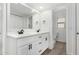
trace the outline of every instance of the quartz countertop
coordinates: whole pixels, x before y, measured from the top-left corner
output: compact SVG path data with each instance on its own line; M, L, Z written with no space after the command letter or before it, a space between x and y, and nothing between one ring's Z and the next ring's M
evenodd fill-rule
M26 37L30 36L35 35L46 33L47 33L47 31L45 32L38 32L31 31L27 32L22 33L24 34L19 34L16 32L8 32L7 36L13 37L14 38L18 38L24 37L28 36Z

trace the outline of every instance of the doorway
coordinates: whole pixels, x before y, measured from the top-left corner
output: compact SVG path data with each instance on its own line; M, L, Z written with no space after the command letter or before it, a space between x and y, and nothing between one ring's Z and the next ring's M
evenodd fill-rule
M65 8L61 8L61 9L54 10L54 14L53 17L54 15L53 24L54 32L53 30L54 34L53 32L54 36L54 40L55 38L56 44L55 45L59 46L60 45L62 52L61 50L61 52L65 54L66 54L66 9ZM59 45L57 45L58 43ZM62 44L62 45L61 46L61 44Z
M66 13L66 8L62 8L60 9L55 9L53 13L53 38L56 42L54 48L50 50L48 49L42 54L45 55L66 55L66 16L67 18Z

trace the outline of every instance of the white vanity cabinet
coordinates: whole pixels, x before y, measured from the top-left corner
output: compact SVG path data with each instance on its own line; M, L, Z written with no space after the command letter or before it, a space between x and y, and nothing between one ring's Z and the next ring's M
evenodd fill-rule
M19 55L27 55L28 53L28 44L25 45L21 47L18 47L16 52L18 56Z
M46 33L42 33L35 35L30 36L26 36L18 38L15 38L8 36L8 40L9 40L7 45L7 49L6 54L8 54L12 55L10 54L14 55L12 54L17 55L39 55L43 53L48 47L49 33L48 32Z
M43 53L48 47L48 41L49 37L48 39L48 34L44 34L40 36L39 36L37 41L36 39L36 41L31 43L30 46L31 44L31 49L29 51L31 55L39 55Z
M41 40L37 40L39 41L31 42L30 46L31 46L29 50L29 53L28 54L32 55L36 55L40 54L39 50L40 50L42 45L41 42L42 44Z

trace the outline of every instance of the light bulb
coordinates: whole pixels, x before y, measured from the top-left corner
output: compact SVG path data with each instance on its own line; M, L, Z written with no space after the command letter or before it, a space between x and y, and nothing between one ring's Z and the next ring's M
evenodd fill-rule
M39 9L43 9L42 5L41 7L40 5Z

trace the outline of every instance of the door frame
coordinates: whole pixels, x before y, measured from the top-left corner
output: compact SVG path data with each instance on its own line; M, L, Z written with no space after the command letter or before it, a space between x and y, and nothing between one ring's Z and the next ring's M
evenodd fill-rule
M5 45L6 35L7 23L7 3L3 3L2 8L3 9L2 16L2 21L3 19L2 24L2 53L4 56L5 52Z
M66 10L67 10L66 14L67 12L67 16L66 19L67 17L66 22L66 44L67 42L66 47L66 54L71 55L75 55L76 53L76 20L75 22L76 18L76 4L75 3L71 3L67 6Z
M64 9L62 8L66 9L66 23L65 21L66 25L66 54L71 55L75 55L76 53L76 39L75 41L76 37L76 28L75 30L76 26L76 20L75 22L76 16L75 17L76 13L75 11L77 10L75 10L76 6L75 3L67 3L66 5L62 5L55 8L59 9L57 8L62 9ZM54 7L53 11L56 10ZM70 45L70 43L71 43L71 44Z

